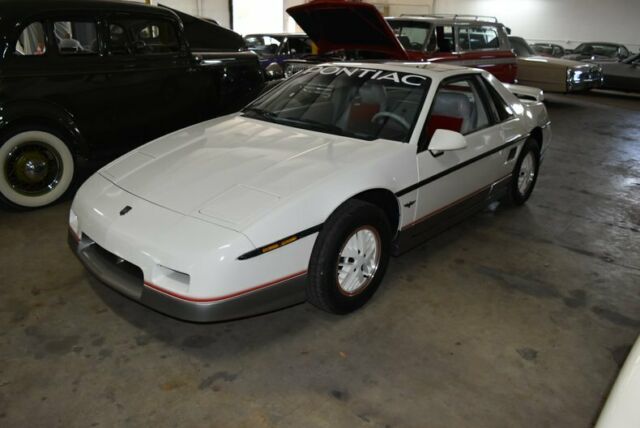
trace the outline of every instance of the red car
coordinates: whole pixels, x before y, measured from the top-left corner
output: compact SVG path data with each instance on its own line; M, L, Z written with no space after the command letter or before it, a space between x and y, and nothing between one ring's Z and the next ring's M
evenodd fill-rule
M491 72L503 82L510 83L516 82L517 67L516 58L510 47L506 28L495 19L464 15L440 15L406 16L384 18L372 4L345 0L316 0L309 3L289 8L287 12L318 46L318 56L335 58L335 54L340 52L344 59L388 59L406 61L446 62L458 65L481 68ZM305 66L299 61L291 61L292 70L297 71Z

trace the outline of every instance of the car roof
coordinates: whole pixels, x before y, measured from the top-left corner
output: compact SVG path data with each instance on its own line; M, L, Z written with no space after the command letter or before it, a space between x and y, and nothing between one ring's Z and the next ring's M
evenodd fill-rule
M462 18L453 18L433 16L405 15L407 16L402 16L386 17L385 20L396 21L406 21L427 22L432 23L447 24L451 25L456 24L473 24L492 25L503 26L503 24L499 22L490 20L475 19L469 18L468 19Z
M418 62L409 62L391 61L389 62L334 62L318 64L322 66L330 66L350 67L374 69L379 70L412 73L429 77L434 81L438 81L453 76L467 74L483 74L483 70L440 63Z
M175 14L168 9L137 2L120 0L0 0L0 7L1 15L19 17L32 15L36 14L60 11L87 10L96 10L115 9L119 11L149 12L175 16Z
M246 37L264 36L281 37L289 37L304 38L308 38L308 36L304 33L250 33L243 36Z

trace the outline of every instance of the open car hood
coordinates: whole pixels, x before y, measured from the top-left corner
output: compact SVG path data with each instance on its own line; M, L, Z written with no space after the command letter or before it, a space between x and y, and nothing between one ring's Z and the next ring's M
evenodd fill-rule
M358 50L382 53L393 59L405 60L409 58L405 50L386 21L373 4L354 2L346 0L314 0L309 3L288 8L287 12L309 36L317 46L320 54L342 49L347 50Z

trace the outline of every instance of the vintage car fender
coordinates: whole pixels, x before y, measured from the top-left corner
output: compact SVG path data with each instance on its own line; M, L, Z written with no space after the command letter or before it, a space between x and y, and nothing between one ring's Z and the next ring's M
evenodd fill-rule
M65 132L69 138L65 140L75 154L85 158L87 157L89 149L86 142L71 113L59 105L44 100L23 101L9 102L2 105L2 115L0 118L0 132L4 132L16 126L36 124L48 126L56 130Z

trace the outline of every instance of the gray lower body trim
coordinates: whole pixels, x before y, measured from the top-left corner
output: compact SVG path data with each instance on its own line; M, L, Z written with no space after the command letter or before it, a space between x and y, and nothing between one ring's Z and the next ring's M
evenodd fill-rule
M140 269L104 250L91 240L84 237L78 242L70 230L68 242L73 252L87 269L102 282L124 295L159 312L183 320L195 322L213 322L241 318L264 313L301 303L306 300L306 274L295 277L258 290L252 291L237 297L211 302L192 302L173 297L145 286Z
M506 196L512 180L512 175L510 174L495 182L455 202L451 205L443 209L434 212L417 221L413 224L402 229L392 243L392 255L398 256L423 243L429 239L444 231L484 208L490 203L494 201L499 200Z

